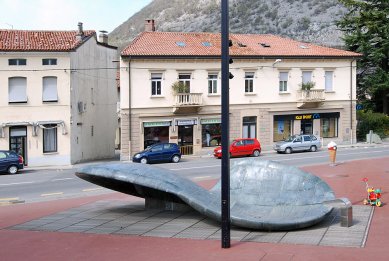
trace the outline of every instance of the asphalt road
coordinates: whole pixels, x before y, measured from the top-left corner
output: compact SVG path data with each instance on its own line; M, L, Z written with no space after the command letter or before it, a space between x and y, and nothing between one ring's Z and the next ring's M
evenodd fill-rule
M113 191L95 185L80 179L73 174L79 166L73 168L59 169L33 170L23 170L21 174L13 175L0 175L0 206L8 204L27 202L34 202L64 198L88 196L104 193L109 193ZM221 172L221 161L212 157L184 157L179 164L172 163L156 164L152 166L168 169L175 172L180 175L196 181L220 178ZM263 159L275 161L285 164L299 167L308 165L329 164L329 157L327 149L315 152L310 152L287 154L278 154L274 152L263 152L258 159ZM337 163L342 164L346 164L350 161L360 159L365 159L383 157L389 155L389 146L374 147L339 148L337 152ZM231 164L241 159L239 158L232 158Z

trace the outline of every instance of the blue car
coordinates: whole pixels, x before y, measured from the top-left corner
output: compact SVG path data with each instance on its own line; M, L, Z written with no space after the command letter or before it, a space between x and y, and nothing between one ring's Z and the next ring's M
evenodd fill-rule
M16 152L12 151L0 150L0 172L7 172L10 174L16 174L21 168L22 170L24 166L23 163L23 157L17 154Z
M177 163L180 161L181 155L180 149L178 145L174 143L157 143L146 148L145 150L135 154L133 157L133 162L143 163L143 164L159 162L170 162Z

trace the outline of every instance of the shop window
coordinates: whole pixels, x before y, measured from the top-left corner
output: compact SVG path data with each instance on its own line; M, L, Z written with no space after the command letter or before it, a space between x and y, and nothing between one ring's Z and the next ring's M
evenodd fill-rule
M26 103L27 101L27 96L26 91L27 85L27 81L25 77L12 77L10 78L9 79L9 88L8 92L9 96L9 103Z
M43 102L54 102L58 101L57 88L57 77L43 77L43 83L42 98Z
M208 77L208 94L217 94L218 90L217 92L217 74L209 74Z
M324 138L331 138L338 137L338 118L322 118L320 119L321 123L321 134L320 136Z
M288 90L287 86L288 84L288 72L280 72L279 75L279 92L287 92Z
M210 147L217 146L221 144L221 123L218 123L214 124L202 124L202 146L205 147Z
M180 82L185 86L184 90L185 88L185 93L190 93L190 84L191 74L179 74L179 82Z
M243 117L243 134L242 138L256 138L256 131L257 117L253 116L251 117Z
M330 92L328 91L333 91L333 71L325 71L325 91Z
M273 128L273 141L275 142L279 141L284 140L290 136L292 135L292 123L293 121L287 119L281 118L275 118Z
M57 152L57 125L55 124L45 124L43 130L43 151L44 153Z
M252 72L246 72L245 75L245 93L253 93L254 91L254 73Z
M169 126L162 126L160 127L145 127L144 130L144 148L146 148L151 145L162 142L169 142Z
M162 73L151 73L151 92L152 96L158 96L162 95L162 90L161 86L162 82Z

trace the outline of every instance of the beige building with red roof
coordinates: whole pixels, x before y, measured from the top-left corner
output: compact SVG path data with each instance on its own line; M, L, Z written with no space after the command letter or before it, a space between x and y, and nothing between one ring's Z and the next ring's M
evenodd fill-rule
M230 49L230 55L233 60L229 70L234 76L230 81L230 135L232 139L243 137L256 137L264 147L270 147L276 142L290 135L303 133L316 135L322 139L324 143L333 140L340 144L356 142L356 130L355 106L356 98L356 61L361 55L357 53L305 43L273 35L230 34L233 45ZM128 159L136 152L155 142L162 141L175 142L182 146L185 153L197 153L204 147L215 146L220 142L221 128L221 35L211 33L159 32L146 30L121 52L121 67L122 159ZM178 92L172 90L177 81L187 87ZM153 21L146 22L146 27L151 28ZM306 86L311 89L303 90Z
M116 65L112 62L117 59L117 48L97 40L95 31L83 30L81 22L77 31L44 31L0 30L0 149L17 151L23 156L28 166L66 165L88 160L113 157L115 150L115 133L117 125L117 102Z

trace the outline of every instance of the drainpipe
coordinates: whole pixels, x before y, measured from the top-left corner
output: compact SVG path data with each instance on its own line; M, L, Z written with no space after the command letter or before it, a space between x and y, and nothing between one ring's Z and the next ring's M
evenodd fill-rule
M352 146L353 142L353 86L353 63L355 60L354 58L350 63L350 143Z
M131 93L131 73L130 66L131 60L130 58L128 62L128 66L129 84L129 125L128 129L129 135L128 133L129 137L128 143L129 145L129 160L131 160L131 132L132 126L131 128L132 121L132 117L131 110L132 106L131 101L132 96Z

